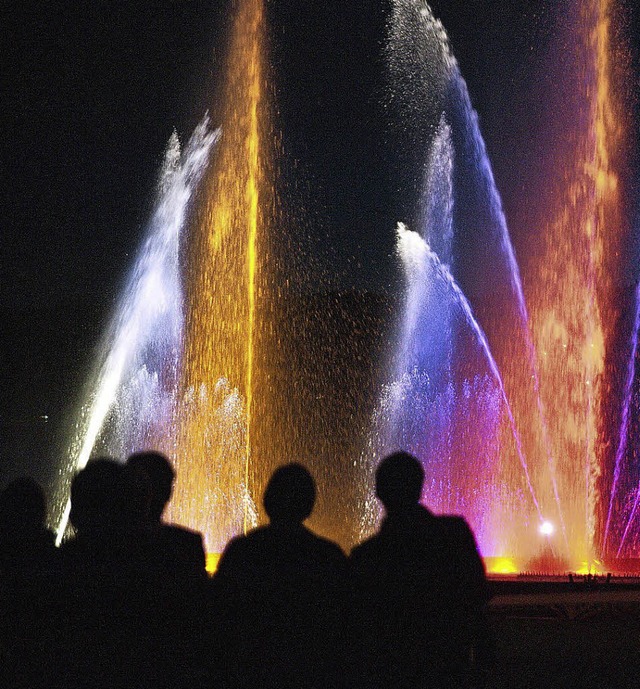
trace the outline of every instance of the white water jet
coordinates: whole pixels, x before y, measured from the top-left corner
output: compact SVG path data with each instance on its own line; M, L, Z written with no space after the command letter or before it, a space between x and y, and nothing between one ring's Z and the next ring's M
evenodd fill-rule
M68 488L73 474L84 467L92 454L96 452L112 421L117 436L129 452L140 436L153 434L154 428L166 433L170 426L174 408L180 364L183 317L182 309L183 303L179 259L181 233L194 192L207 165L210 151L220 132L210 130L209 119L206 115L195 130L183 154L176 133L169 139L158 187L158 196L147 231L147 237L140 251L103 343L87 397L65 464L60 470L59 503L64 506L57 528L57 544L61 542L66 529L70 511Z

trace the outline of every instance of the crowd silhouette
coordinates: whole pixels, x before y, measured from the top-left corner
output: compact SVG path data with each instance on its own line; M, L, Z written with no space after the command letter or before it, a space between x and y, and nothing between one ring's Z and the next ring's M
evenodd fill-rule
M459 689L481 686L491 656L484 613L488 595L483 564L470 529L461 517L437 517L420 504L424 474L419 461L400 451L383 459L376 473L376 493L386 512L378 533L345 555L336 544L311 532L303 523L312 513L316 497L315 481L307 469L293 462L275 470L262 498L269 523L229 541L212 578L207 577L202 535L180 526L165 523L161 517L170 498L175 474L168 460L158 452L139 452L123 463L105 457L91 460L72 480L70 520L75 534L56 549L52 533L45 528L45 499L42 489L31 479L14 480L0 495L0 687L118 688L123 687L265 689L367 687Z

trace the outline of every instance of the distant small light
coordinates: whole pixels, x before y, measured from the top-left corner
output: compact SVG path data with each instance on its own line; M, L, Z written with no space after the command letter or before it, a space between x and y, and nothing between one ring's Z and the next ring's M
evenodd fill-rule
M41 419L46 422L48 421L49 417L48 415L41 415L40 418Z
M549 536L553 534L555 530L554 526L550 521L545 521L540 525L539 530L540 534L545 536Z

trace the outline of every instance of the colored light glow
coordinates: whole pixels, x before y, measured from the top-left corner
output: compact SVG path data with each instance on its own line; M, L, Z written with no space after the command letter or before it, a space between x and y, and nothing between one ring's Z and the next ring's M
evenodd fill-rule
M619 438L618 421L614 421L621 386L617 371L607 365L619 345L622 295L615 277L622 263L630 231L622 194L624 152L629 144L625 111L620 98L623 89L613 80L625 72L620 63L614 70L614 3L610 0L591 0L575 6L576 60L570 68L574 98L562 126L566 133L565 144L558 149L557 160L549 165L551 198L540 207L538 219L545 247L529 265L535 268L535 274L525 276L532 286L527 296L531 317L531 327L538 356L541 398L549 423L549 437L555 459L561 509L558 515L566 525L569 558L590 563L611 537L615 491L625 446ZM622 404L627 410L631 385L627 381ZM616 465L612 490L607 466ZM614 540L617 546L622 532L618 523ZM616 444L622 448L614 460ZM626 433L623 411L621 425Z
M217 570L218 564L221 557L221 553L206 553L205 567L207 572L211 577Z
M248 138L249 173L247 182L248 212L247 222L248 226L247 270L248 278L248 330L246 376L246 423L247 427L246 438L245 478L246 489L249 493L249 474L251 451L251 432L253 389L254 345L256 318L256 274L258 265L257 250L259 215L260 143L258 108L261 96L260 75L259 42L255 41L252 47L250 82L250 122ZM243 527L245 534L250 526L250 511L245 507Z
M505 557L496 557L494 558L489 558L485 559L485 565L489 574L499 574L504 575L511 574L515 574L519 572L519 568L513 558Z
M607 573L607 569L602 562L596 560L591 562L583 561L577 569L575 573L579 575L592 575L596 574L598 575L602 575Z
M546 536L551 536L555 532L555 528L553 524L548 521L544 521L539 527L539 534Z

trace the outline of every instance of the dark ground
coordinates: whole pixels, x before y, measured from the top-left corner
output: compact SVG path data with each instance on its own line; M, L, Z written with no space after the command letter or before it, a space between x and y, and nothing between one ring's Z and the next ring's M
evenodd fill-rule
M591 620L506 618L497 618L493 620L497 659L495 675L489 683L490 687L510 689L631 689L638 686L640 674L640 622L637 608L635 613L616 618Z
M496 656L496 672L488 686L509 689L625 689L638 686L640 674L640 587L637 580L623 579L609 586L601 579L594 585L576 577L576 584L559 581L492 581L493 598L490 605L490 618Z

